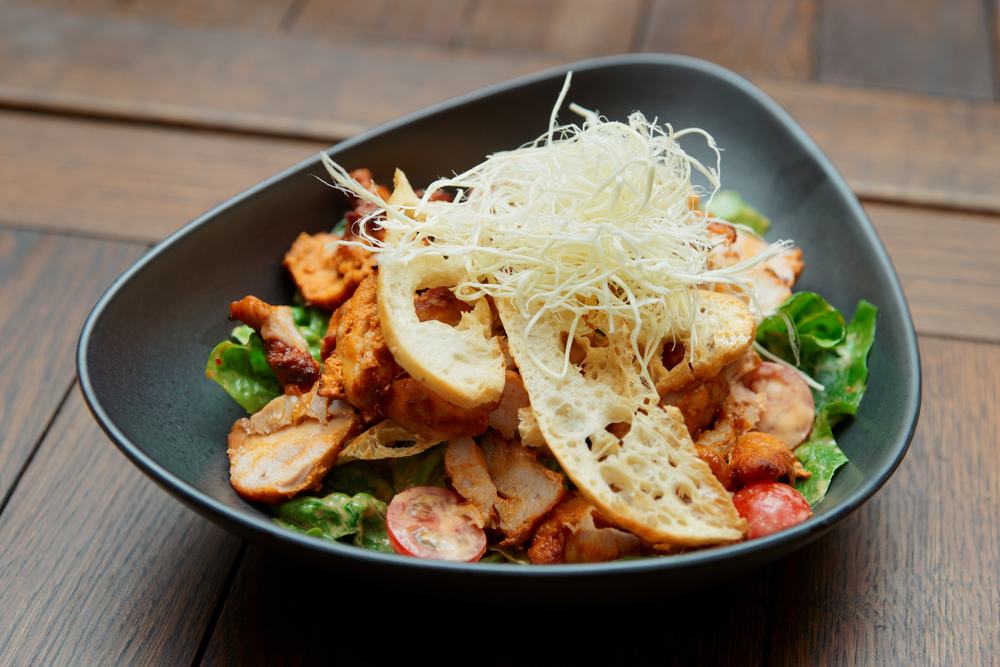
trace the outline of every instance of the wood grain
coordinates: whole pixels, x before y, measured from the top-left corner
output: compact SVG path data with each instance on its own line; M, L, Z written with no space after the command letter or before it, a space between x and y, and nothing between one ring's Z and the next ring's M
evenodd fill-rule
M191 665L239 546L239 541L187 510L148 480L109 443L87 410L78 391L73 391L0 518L0 603L4 620L0 627L0 665Z
M762 653L769 578L765 570L695 595L643 604L554 612L537 610L529 598L517 609L498 607L493 601L482 600L471 615L454 611L470 607L425 599L405 591L380 589L376 582L355 582L339 580L334 569L319 570L250 546L204 656L203 666L238 665L292 665L321 663L366 664L378 655L378 662L402 664L413 662L416 653L444 651L445 661L472 662L477 665L544 664L678 665L758 665ZM351 627L342 640L319 640L319 626L332 616ZM599 638L587 638L581 624L591 623L596 615L615 628ZM720 603L727 613L718 613Z
M75 350L79 332L90 310L110 283L141 256L145 247L0 229L0 357L4 371L0 375L0 507L64 397L75 376Z
M868 203L865 207L892 260L908 301L916 330L920 333L1000 342L1000 247L1000 218Z
M117 15L136 20L145 20L182 25L205 27L223 27L227 29L252 30L263 32L278 32L295 4L295 0L173 0L166 2L159 0L133 0L119 7Z
M1000 212L1000 192L995 185L1000 182L1000 106L992 103L936 98L902 92L854 89L829 85L782 81L758 77L753 81L789 112L824 150L860 197L943 207Z
M820 81L894 88L938 95L953 95L984 99L994 99L993 52L986 3L979 0L911 0L905 3L892 0L839 0L824 3L820 35L818 77Z
M922 337L920 341L924 392L920 423L907 456L883 490L830 534L784 561L775 573L775 606L782 621L772 625L770 665L957 665L995 665L1000 634L1000 530L995 518L1000 512L997 472L1000 468L1000 346Z
M345 0L305 0L296 15L291 29L293 34L336 40L345 37L365 37L388 41L403 40L417 40L446 46L455 45L468 19L468 14L475 0L368 0L362 3Z
M535 51L576 58L587 58L629 52L632 48L643 12L643 0L480 0L476 7L463 43L473 48L497 51L516 50Z
M8 224L52 230L65 230L124 239L158 241L218 204L326 147L321 143L242 137L207 132L110 124L105 122L0 111L0 201L0 221Z
M561 58L530 54L509 54L499 57L427 44L343 38L319 41L289 35L177 26L0 4L0 103L25 108L54 108L67 112L241 130L251 130L297 137L345 138L387 120L470 91L563 62Z
M706 59L738 72L800 78L813 78L816 68L815 41L818 17L818 0L709 0L694 2L686 0L653 0L648 23L640 29L644 30L640 50L682 54Z

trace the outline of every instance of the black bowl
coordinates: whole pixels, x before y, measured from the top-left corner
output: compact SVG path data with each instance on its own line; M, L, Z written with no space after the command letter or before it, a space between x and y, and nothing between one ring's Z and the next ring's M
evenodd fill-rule
M139 468L192 509L238 535L270 548L332 568L334 573L407 586L425 592L484 593L501 602L553 594L563 601L629 599L686 591L763 566L816 539L871 497L898 466L911 440L919 410L920 378L917 343L905 299L888 257L858 201L818 147L778 105L741 77L704 61L667 55L638 55L591 60L490 87L400 119L333 147L328 154L347 168L369 167L380 182L390 182L394 168L401 167L416 186L470 168L492 152L513 148L542 134L568 69L574 70L570 100L618 121L636 109L678 128L697 126L709 131L723 149L723 183L773 218L772 238L794 238L808 262L798 289L818 291L849 316L860 298L880 307L876 340L871 353L868 391L857 415L836 429L837 440L850 459L808 521L784 532L751 542L668 557L599 564L538 567L445 564L381 554L310 538L274 526L265 507L242 500L229 485L226 437L234 421L246 413L203 373L210 350L230 332L227 304L250 293L272 303L289 303L294 289L279 260L299 232L329 230L348 208L347 198L316 179L326 175L317 157L267 180L203 216L155 247L104 294L84 327L77 356L81 385L88 404L107 434ZM703 142L690 142L690 150L705 158Z

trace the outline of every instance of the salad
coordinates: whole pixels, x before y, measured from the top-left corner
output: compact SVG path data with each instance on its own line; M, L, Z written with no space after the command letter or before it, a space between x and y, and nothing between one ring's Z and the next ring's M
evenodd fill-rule
M547 132L529 145L494 155L470 171L414 191L400 170L390 190L363 168L350 172L321 155L335 186L350 194L354 206L331 233L300 234L283 259L299 290L292 305L271 305L250 295L230 305L230 318L242 322L210 355L206 372L250 413L235 423L228 440L232 486L245 498L271 505L277 525L328 540L349 541L358 547L428 559L552 564L664 555L769 535L808 519L846 458L835 442L833 426L857 410L864 392L877 309L862 300L850 321L817 294L792 290L805 265L801 251L787 241L765 242L769 221L734 192L719 189L719 151L707 133L658 125L637 112L620 124L573 105L583 124L558 125L554 109ZM695 161L677 142L684 136L702 137L716 153L715 166ZM692 173L702 173L710 188L692 185Z

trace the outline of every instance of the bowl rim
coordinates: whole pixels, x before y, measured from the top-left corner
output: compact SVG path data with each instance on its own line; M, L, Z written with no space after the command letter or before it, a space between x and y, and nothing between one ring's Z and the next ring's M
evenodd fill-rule
M903 414L912 414L904 436L891 447L891 464L874 476L863 480L830 510L803 523L767 537L662 557L595 563L548 566L514 567L505 563L444 563L381 553L306 536L276 526L271 521L217 501L167 470L144 452L118 428L98 398L88 361L90 342L103 315L135 277L165 252L205 223L295 173L319 162L319 154L281 171L216 206L159 242L108 287L96 304L82 328L77 350L78 378L85 402L105 433L130 461L170 494L206 518L243 537L296 551L303 549L315 557L352 561L361 564L390 564L397 572L437 570L495 577L568 578L681 570L693 566L709 566L734 559L760 557L776 549L795 550L825 533L872 497L898 468L914 436L921 405L921 371L918 344L909 308L895 269L863 208L837 169L800 125L776 102L747 79L714 63L683 55L639 53L600 57L561 65L499 83L443 101L365 131L321 151L327 153L348 149L386 132L485 97L574 73L615 67L660 66L689 69L723 80L757 101L783 125L818 164L853 213L862 222L861 233L887 271L889 294L905 307L898 314L903 320L904 337L895 341L912 368Z

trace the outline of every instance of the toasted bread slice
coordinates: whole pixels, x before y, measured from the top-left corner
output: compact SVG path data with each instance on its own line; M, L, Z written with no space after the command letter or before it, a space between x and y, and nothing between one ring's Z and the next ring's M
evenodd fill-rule
M412 377L448 402L463 408L470 408L498 400L506 383L504 358L498 340L492 336L492 318L488 302L483 297L476 301L472 311L463 313L461 322L455 328L435 320L420 322L414 304L414 296L419 289L456 285L469 279L463 259L455 257L448 259L432 255L422 255L404 263L383 257L380 261L377 292L378 309L383 336L396 362ZM416 199L402 172L396 171L396 189L389 203L407 206Z
M697 294L697 305L699 312L694 330L680 331L674 340L667 339L659 341L656 353L649 365L649 371L660 396L679 390L693 382L715 377L725 366L745 355L752 347L756 332L756 324L747 306L735 297L721 293L699 290ZM684 355L681 361L669 369L664 366L662 353L664 346L683 345Z
M340 465L359 460L376 460L408 457L422 452L440 443L436 440L428 441L421 440L409 430L387 418L363 432L340 451L335 464ZM395 445L402 442L413 443L400 446Z
M560 464L584 495L612 521L651 543L697 546L742 539L748 524L738 515L730 496L699 457L678 409L658 407L659 397L635 370L628 328L621 325L607 335L607 346L583 345L587 355L580 366L572 366L564 379L555 377L541 368L559 369L563 367L566 324L550 315L538 320L525 341L526 319L508 299L497 299L497 307L509 337L510 350L519 368L543 437ZM610 431L622 432L626 423L628 430L621 439ZM528 346L539 361L537 365L528 353Z

